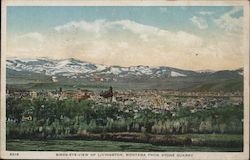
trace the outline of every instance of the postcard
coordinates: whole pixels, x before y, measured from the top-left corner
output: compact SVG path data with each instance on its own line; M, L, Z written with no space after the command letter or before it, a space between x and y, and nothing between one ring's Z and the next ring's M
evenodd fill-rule
M1 134L0 138L1 146L0 159L125 159L210 160L217 159L236 160L249 160L249 1L243 1L106 1L55 0L51 1L41 0L2 0L1 25Z

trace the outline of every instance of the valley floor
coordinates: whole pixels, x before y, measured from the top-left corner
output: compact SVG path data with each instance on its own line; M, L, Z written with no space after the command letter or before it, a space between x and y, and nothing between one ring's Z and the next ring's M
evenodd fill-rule
M115 151L138 152L237 152L241 150L240 148L232 148L210 147L190 146L160 146L149 144L142 143L122 142L106 141L102 141L72 140L51 140L45 141L23 140L14 139L16 140L9 140L7 143L7 150L14 151Z
M44 140L40 140L18 139L8 139L6 145L6 149L10 151L106 151L110 152L115 151L138 152L242 152L242 146L235 147L229 146L220 147L216 147L216 145L208 147L207 145L201 146L195 146L191 145L185 146L186 145L174 146L168 146L156 145L148 143L123 142L119 141L103 140ZM180 138L187 137L194 138L199 141L204 141L211 142L216 141L222 143L228 143L231 141L236 141L242 144L242 135L223 135L215 134L217 135L207 134L189 134L185 135L175 135Z

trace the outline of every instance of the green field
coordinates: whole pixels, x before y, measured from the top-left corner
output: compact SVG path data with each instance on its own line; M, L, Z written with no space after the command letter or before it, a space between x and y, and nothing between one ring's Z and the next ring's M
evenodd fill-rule
M226 147L216 147L212 145L214 147L202 146L167 146L155 145L147 143L122 142L118 141L96 140L39 140L17 139L8 139L6 145L6 150L19 151L122 151L141 152L145 151L146 152L192 152L224 152L229 151L236 152L243 151L239 144L238 147L233 147L229 145ZM196 141L203 142L210 142L211 145L214 142L219 142L224 143L237 142L242 145L243 141L243 135L218 134L182 134L178 135L173 135L180 138L189 137ZM208 145L210 143L205 143Z
M8 140L6 144L7 145L6 149L12 151L113 151L148 152L202 152L235 152L240 151L240 148L231 148L211 147L189 146L159 146L150 144L138 143L126 142L104 141L98 141L76 140L49 140L43 141L31 140L27 140L21 139L23 140Z
M47 80L42 80L36 81L28 79L20 78L7 78L7 88L29 89L32 90L39 90L43 89L48 90L53 90L57 89L61 87L64 89L75 89L80 88L82 89L101 90L108 88L109 86L113 86L116 90L139 89L176 89L186 91L199 91L203 92L212 91L223 91L227 92L236 91L243 91L243 79L241 78L210 78L209 77L205 78L183 78L179 77L177 78L171 78L163 80L153 80L129 82L90 82L85 80L73 79L67 80L63 79L60 81L55 83Z

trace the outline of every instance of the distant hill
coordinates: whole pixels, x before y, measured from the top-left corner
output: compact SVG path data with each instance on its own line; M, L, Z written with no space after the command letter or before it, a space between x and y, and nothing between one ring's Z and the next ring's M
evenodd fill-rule
M190 87L185 90L200 91L204 91L202 92L209 91L223 91L227 92L236 91L243 91L243 78L235 78L231 79L226 79L210 82L204 82L201 84Z

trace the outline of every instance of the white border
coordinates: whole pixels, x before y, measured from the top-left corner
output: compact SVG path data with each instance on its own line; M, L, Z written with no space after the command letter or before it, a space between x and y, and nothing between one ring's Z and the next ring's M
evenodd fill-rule
M249 3L245 0L217 0L211 1L213 0L207 1L208 0L191 1L185 0L187 1L177 0L179 1L158 0L119 0L121 1L115 0L65 0L5 0L8 6L209 6L207 5L215 6L222 6L242 5L246 5Z
M1 113L1 137L0 135L1 147L0 158L7 159L39 159L43 158L50 159L182 159L205 159L203 160L220 159L234 160L243 159L249 159L249 84L250 86L249 79L249 29L249 1L161 1L152 1L154 0L146 1L131 1L110 1L106 0L104 1L100 1L62 0L56 0L52 1L46 0L3 0L2 2L1 25L2 23L1 38ZM46 151L39 152L35 151L29 152L20 151L16 152L12 151L6 151L5 148L6 139L5 134L5 120L6 122L5 113L5 101L6 79L5 63L6 43L6 7L9 6L181 6L221 6L244 5L244 53L245 51L244 60L244 152L154 152L152 153L167 154L172 154L175 156L165 157L159 157L151 156L146 152L44 152ZM142 153L147 155L146 157L142 156L126 156L127 153ZM71 154L76 154L80 156L55 156L60 153ZM122 156L101 156L107 153L122 154ZM96 154L95 156L84 156L80 155L81 153ZM182 154L188 154L192 157L183 156L185 157L176 157ZM10 153L18 153L20 156L10 156Z

